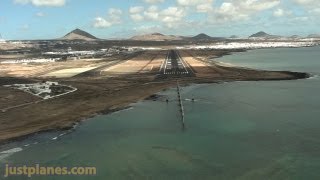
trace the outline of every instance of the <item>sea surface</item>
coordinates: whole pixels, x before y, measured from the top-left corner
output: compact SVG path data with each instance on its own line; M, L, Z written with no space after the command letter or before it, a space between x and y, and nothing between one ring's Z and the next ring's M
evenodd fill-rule
M215 84L194 85L183 87L181 93L185 110L185 130L181 124L176 89L172 88L158 93L163 97L156 101L143 101L133 104L131 108L107 115L98 116L82 123L72 131L36 135L20 142L16 142L0 147L0 170L3 175L4 165L8 163L12 165L33 165L38 163L42 166L97 166L97 176L63 176L35 177L31 179L136 179L140 180L147 179L177 179L186 180L190 179L203 180L208 179L273 180L320 180L320 78L320 47L311 48L269 49L254 50L223 57L217 60L223 62L246 67L270 70L283 70L307 72L313 74L312 78L302 80L284 81L250 82L238 82ZM28 179L25 177L12 177L6 179ZM164 102L167 97L171 102Z

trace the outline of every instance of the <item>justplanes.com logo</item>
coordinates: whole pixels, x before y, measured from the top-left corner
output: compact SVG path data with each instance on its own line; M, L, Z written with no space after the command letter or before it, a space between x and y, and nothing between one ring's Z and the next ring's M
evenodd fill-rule
M31 177L36 176L95 176L97 173L97 168L95 167L61 167L59 166L55 167L41 166L37 164L33 166L29 166L25 165L21 166L15 166L7 164L6 164L4 168L3 170L2 168L3 175L4 177L21 176Z

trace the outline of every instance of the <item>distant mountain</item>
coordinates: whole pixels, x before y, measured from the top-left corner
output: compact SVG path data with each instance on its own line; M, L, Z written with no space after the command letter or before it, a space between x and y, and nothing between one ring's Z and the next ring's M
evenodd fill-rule
M320 34L312 34L308 35L307 39L308 38L320 38Z
M164 34L158 33L153 33L150 35L159 36L166 36Z
M296 39L301 38L299 35L293 35L289 37L292 38Z
M151 34L147 34L135 36L131 38L130 39L130 40L143 41L169 41L178 40L182 40L183 38L179 36L170 35L166 35L159 33L153 33Z
M302 38L301 36L297 35L293 35L287 38L294 40L298 40Z
M218 37L212 37L206 34L202 33L199 34L193 37L189 38L185 38L185 39L197 41L204 41L217 40L221 40L226 38Z
M265 37L270 36L270 35L262 31L259 32L254 34L248 37Z
M271 35L263 31L261 31L259 32L254 34L250 36L249 37L249 38L258 39L272 39L281 38L281 36Z
M212 37L206 34L202 33L197 35L193 37L192 38L192 39L197 40L211 40L212 38Z
M60 39L67 40L82 40L89 41L95 40L99 39L94 36L84 31L79 29L76 29L67 34L62 38Z
M238 39L239 37L240 36L233 35L228 38L230 39Z

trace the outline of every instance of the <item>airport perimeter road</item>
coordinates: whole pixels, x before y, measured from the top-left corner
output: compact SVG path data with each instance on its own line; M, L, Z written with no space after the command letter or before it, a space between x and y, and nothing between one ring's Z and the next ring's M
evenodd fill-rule
M166 58L164 62L161 67L160 72L164 75L170 75L174 76L181 75L192 75L193 73L192 69L190 67L181 57L178 52L174 50L170 50L167 54Z

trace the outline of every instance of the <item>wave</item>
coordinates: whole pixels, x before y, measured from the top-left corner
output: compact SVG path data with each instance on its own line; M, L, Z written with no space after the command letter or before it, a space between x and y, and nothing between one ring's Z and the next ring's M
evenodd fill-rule
M0 152L0 154L4 154L13 153L19 152L23 150L22 148L18 147L19 148L15 148L8 150Z
M63 133L58 136L60 137L66 135L68 133Z
M319 75L311 75L311 77L307 78L310 80L319 79Z
M183 99L186 101L195 102L199 101L200 100L194 99Z
M0 161L4 160L5 159L18 152L21 152L23 149L19 147L11 149L4 151L0 152Z
M217 65L218 65L226 67L241 67L235 64L225 62L219 61L215 61Z
M135 108L133 107L128 107L130 108L125 108L121 110L113 112L112 114L117 114L127 111L132 110Z

